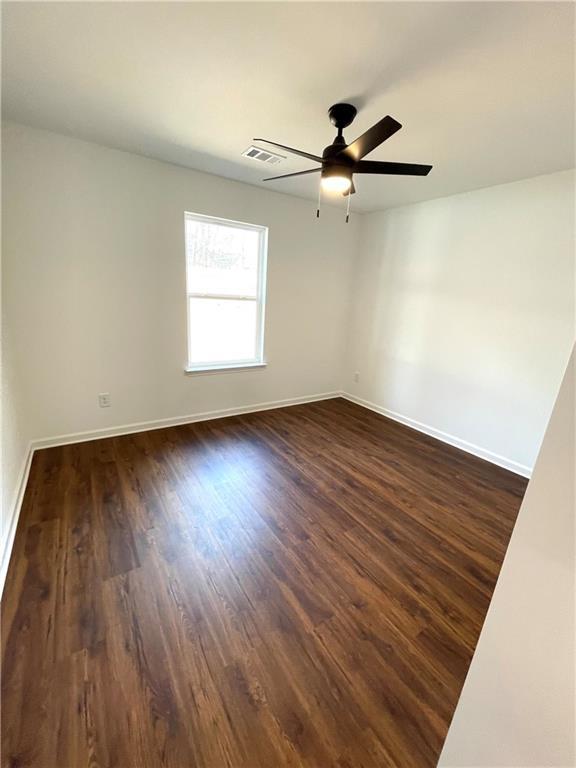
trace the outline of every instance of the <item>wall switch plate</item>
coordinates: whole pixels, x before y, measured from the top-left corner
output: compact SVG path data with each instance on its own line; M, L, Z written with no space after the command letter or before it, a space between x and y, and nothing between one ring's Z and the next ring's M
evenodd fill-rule
M358 372L354 372L353 377L354 382L357 383L359 382L360 378L360 373Z
M111 405L111 400L110 393L99 393L98 395L98 399L99 407L103 408L110 407Z

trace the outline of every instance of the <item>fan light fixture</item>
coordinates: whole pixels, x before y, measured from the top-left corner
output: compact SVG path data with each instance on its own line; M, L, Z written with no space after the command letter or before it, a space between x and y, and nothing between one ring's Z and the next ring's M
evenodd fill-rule
M321 181L323 189L329 192L342 193L348 191L351 186L351 180L345 176L335 175L333 176L329 176L323 177Z
M352 183L352 169L345 164L331 165L326 163L321 171L321 183L322 189L328 192L341 193L346 193L351 189Z

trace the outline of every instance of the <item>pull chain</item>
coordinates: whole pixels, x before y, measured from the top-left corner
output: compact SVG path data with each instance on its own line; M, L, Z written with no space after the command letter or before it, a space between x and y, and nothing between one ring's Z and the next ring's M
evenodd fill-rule
M317 206L316 217L319 218L320 216L321 195L322 185L321 180L319 183L318 198L318 202Z
M351 188L350 190L347 197L347 203L346 218L345 222L348 223L349 221L350 202L351 196Z

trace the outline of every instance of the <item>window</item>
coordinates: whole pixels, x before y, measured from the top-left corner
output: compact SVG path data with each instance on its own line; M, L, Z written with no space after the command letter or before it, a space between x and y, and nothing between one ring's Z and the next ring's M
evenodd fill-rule
M263 345L267 228L243 223L186 213L185 220L188 321L188 372L264 365Z

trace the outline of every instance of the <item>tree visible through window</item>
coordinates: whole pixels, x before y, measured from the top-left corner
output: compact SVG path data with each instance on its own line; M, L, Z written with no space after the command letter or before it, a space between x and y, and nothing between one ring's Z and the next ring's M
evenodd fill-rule
M264 227L185 213L188 319L188 369L230 367L263 363L263 336L267 229Z

